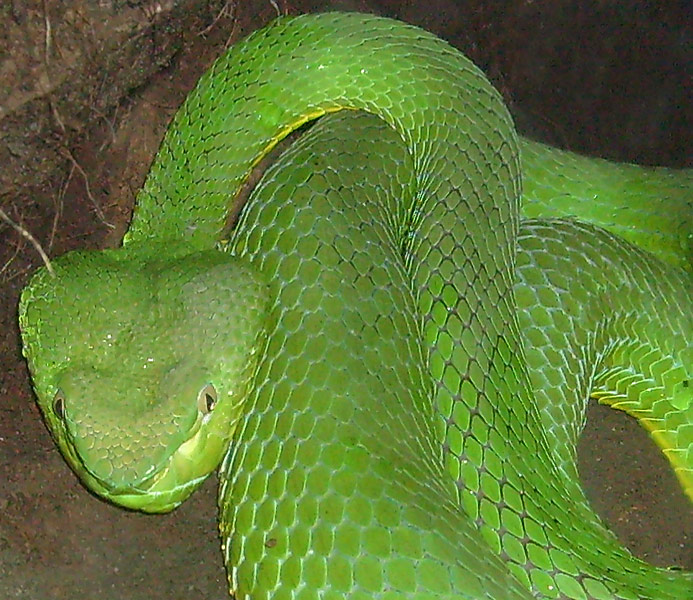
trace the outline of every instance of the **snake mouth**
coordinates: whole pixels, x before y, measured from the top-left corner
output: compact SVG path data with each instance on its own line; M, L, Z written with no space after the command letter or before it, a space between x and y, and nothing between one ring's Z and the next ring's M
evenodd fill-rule
M166 489L158 489L157 483L167 478L167 470L158 472L146 482L147 487L141 487L142 483L129 488L111 489L106 497L111 502L127 509L151 513L166 513L175 509L202 484L207 475L183 482L174 488Z
M82 482L90 492L116 505L130 510L151 513L165 513L174 510L194 492L207 478L209 474L187 479L180 479L175 472L174 456L170 457L164 466L139 481L126 485L116 485L99 476L86 466L75 452L73 465L79 465L79 467L73 467Z
M96 470L93 462L81 452L82 440L74 435L67 416L63 415L62 422L52 429L54 435L68 463L86 489L96 496L127 509L151 513L165 513L174 510L191 495L218 466L218 461L195 461L196 452L200 446L204 446L204 436L200 426L207 420L205 416L198 418L187 439L160 459L159 464L153 464L141 475L128 480L115 481L105 475L109 472L102 467Z
M159 462L151 465L144 473L129 480L121 477L119 481L104 475L116 471L104 469L102 463L100 469L94 469L95 462L88 460L81 450L82 440L74 435L67 416L63 416L63 424L57 437L68 462L86 488L95 495L123 508L150 513L163 513L172 511L188 498L218 466L218 461L211 460L207 462L199 460L199 449L206 443L202 425L209 419L209 415L199 415L189 432L186 440L160 458Z

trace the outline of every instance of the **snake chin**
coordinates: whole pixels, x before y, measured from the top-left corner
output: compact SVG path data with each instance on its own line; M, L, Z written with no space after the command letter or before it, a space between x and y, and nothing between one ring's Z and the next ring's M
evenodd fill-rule
M117 505L127 509L150 513L164 513L172 511L184 502L194 491L198 489L210 474L217 469L221 456L219 452L212 452L210 460L200 461L199 457L203 456L209 444L209 425L211 414L200 414L188 438L159 466L152 466L143 479L124 485L114 485L89 468L82 458L72 439L68 435L60 446L70 446L62 451L72 458L71 464L81 480L91 492ZM217 444L227 445L227 440L217 440Z

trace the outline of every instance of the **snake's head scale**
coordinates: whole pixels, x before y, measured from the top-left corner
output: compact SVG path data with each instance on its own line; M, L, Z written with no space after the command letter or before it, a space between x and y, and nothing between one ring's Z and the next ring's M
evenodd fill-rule
M266 284L247 262L212 249L184 255L169 246L143 250L132 244L122 249L68 253L54 262L55 277L42 268L23 292L20 304L20 323L24 348L41 412L67 461L91 491L125 507L152 512L164 512L180 504L216 468L226 452L241 415L262 346L266 313Z

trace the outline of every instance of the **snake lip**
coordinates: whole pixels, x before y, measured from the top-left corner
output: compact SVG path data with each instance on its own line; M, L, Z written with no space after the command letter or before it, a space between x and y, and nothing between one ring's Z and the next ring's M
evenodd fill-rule
M152 487L165 476L169 466L161 468L152 467L142 478L127 485L121 485L115 484L95 471L84 459L76 446L74 438L68 426L64 426L62 440L63 451L68 455L73 469L87 489L95 495L122 507L129 509L150 512L168 512L177 506L180 502L163 502L165 493L152 493ZM180 486L178 490L199 485L199 481L191 481ZM156 505L156 510L152 510L147 507Z
M112 502L128 509L152 513L164 513L169 512L181 504L184 499L202 483L207 476L203 476L188 481L171 490L159 491L134 487L127 489L113 490L108 499Z
M185 481L168 488L164 485L160 491L156 485L166 479L170 469L169 465L128 485L116 485L96 475L84 466L84 471L90 491L114 504L130 510L152 513L164 513L169 512L178 506L206 479L207 475L202 476Z

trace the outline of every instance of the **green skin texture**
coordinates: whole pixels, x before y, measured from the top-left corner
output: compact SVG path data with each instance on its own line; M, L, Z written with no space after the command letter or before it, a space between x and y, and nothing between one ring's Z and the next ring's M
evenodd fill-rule
M220 527L231 592L238 598L521 599L533 598L682 600L693 596L693 574L651 567L627 553L591 511L576 477L575 448L589 396L638 416L668 457L687 494L693 498L693 277L691 269L691 175L587 159L519 139L500 97L477 69L454 49L423 30L374 16L331 13L279 20L230 49L201 80L172 123L142 191L122 249L69 253L35 275L21 297L20 318L24 349L45 421L69 464L91 491L123 506L153 512L169 511L183 501L220 462ZM293 129L325 115L270 166L229 231L234 196L254 165ZM524 181L524 214L535 218L520 222L521 176ZM643 250L614 235L625 232Z

